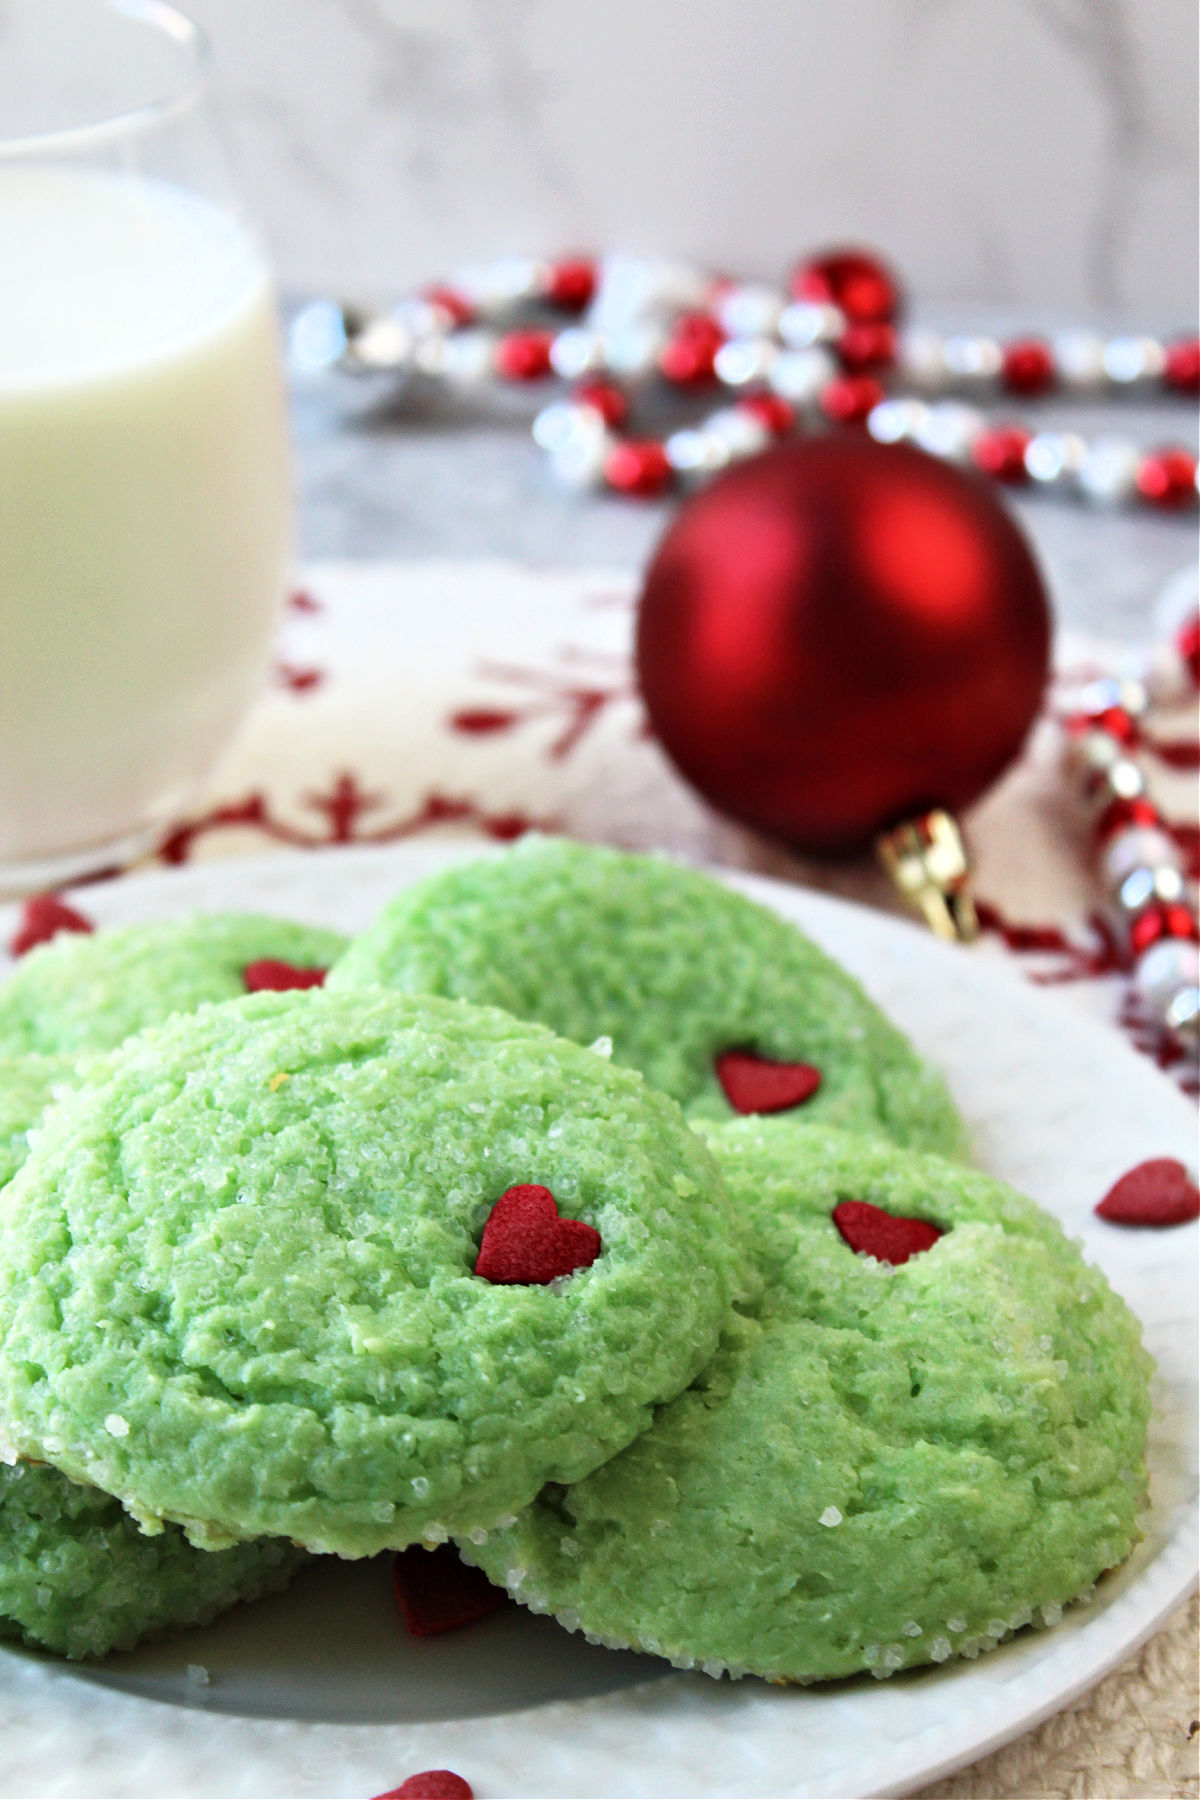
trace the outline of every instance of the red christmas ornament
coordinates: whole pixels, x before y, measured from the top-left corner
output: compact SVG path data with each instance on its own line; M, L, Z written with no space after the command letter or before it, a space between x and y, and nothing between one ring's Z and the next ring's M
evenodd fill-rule
M1038 339L1010 341L1003 349L1002 380L1009 390L1023 394L1040 394L1052 387L1055 380L1055 364L1049 345Z
M775 448L734 468L684 505L658 548L645 580L638 623L637 658L642 692L659 741L682 772L719 810L807 852L859 851L887 828L936 808L961 810L986 789L1015 757L1038 710L1047 674L1051 622L1043 584L1023 535L981 481L915 449L824 437Z
M1031 433L1021 427L998 425L982 432L971 447L971 455L976 466L987 475L1011 485L1021 485L1029 479L1024 456L1031 440Z

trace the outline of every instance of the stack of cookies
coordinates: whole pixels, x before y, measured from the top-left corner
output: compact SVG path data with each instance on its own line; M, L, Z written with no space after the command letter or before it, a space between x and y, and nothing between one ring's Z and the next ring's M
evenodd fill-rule
M96 1656L282 1585L306 1555L358 1556L451 1540L519 1601L605 1644L635 1647L685 1667L803 1682L975 1655L1027 1624L1049 1622L1137 1542L1150 1371L1134 1318L1046 1213L967 1165L964 1133L944 1086L846 973L788 923L701 874L655 859L535 838L404 890L358 940L262 917L209 917L58 938L24 957L0 994L0 1631L73 1656Z

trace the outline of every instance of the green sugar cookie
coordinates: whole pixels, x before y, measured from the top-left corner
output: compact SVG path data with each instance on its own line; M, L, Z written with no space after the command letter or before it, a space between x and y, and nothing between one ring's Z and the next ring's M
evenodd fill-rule
M204 1003L236 997L247 992L244 970L266 958L303 968L327 967L343 950L346 940L336 932L267 916L215 913L120 927L89 934L65 932L25 955L0 987L0 1056L34 1053L71 1055L114 1047L133 1032Z
M37 1123L56 1093L73 1085L76 1063L73 1057L35 1054L0 1056L0 1190L11 1179L27 1156L29 1132Z
M130 1647L146 1636L210 1621L233 1604L283 1588L305 1556L283 1540L264 1540L214 1552L194 1548L174 1524L155 1536L145 1536L117 1501L93 1487L74 1483L53 1468L20 1464L0 1467L0 1637L13 1637L75 1658L94 1657Z
M393 994L313 990L210 1005L131 1038L47 1115L0 1208L0 1419L13 1448L114 1493L148 1526L173 1518L206 1544L277 1535L352 1557L487 1526L530 1501L546 1479L577 1480L629 1441L710 1359L727 1311L729 1198L708 1149L669 1099L594 1053L491 1009ZM492 1212L512 1187L548 1189L565 1225L519 1219L499 1233ZM512 1259L552 1250L562 1236L574 1254L553 1282L514 1277ZM473 1273L486 1226L495 1281Z
M558 840L528 839L507 854L446 870L400 893L330 971L331 990L378 984L497 1005L583 1044L610 1037L614 1062L641 1070L650 1084L671 1095L692 1119L729 1119L735 1112L718 1077L717 1061L731 1051L817 1070L821 1082L813 1094L802 1078L796 1117L884 1134L899 1142L952 1154L962 1148L962 1128L944 1087L850 977L797 929L766 909L699 872L667 861Z
M1134 1317L1046 1214L1002 1184L960 1167L843 1133L745 1120L717 1129L711 1139L758 1263L713 1362L631 1447L577 1486L551 1485L515 1523L467 1553L520 1600L605 1643L647 1650L684 1666L800 1682L976 1655L1028 1621L1049 1622L1133 1547L1145 1488L1148 1362ZM839 1213L846 1227L929 1240L928 1221L943 1234L898 1267L849 1248L831 1215L846 1200L895 1216L881 1221L860 1205Z

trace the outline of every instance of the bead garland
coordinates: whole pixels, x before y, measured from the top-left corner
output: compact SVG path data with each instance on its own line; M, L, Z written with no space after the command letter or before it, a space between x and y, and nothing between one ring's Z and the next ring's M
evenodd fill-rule
M1144 681L1106 679L1087 684L1064 720L1067 735L1065 759L1091 817L1098 875L1138 1004L1151 1024L1178 1040L1194 1058L1200 1050L1200 929L1195 906L1189 902L1184 858L1162 815L1148 798L1145 775L1135 756L1154 707L1179 702L1200 687L1200 620L1193 614L1175 633L1167 648L1157 655Z
M571 395L539 412L533 433L564 485L648 496L695 483L801 427L830 425L864 428L879 442L910 441L929 452L976 468L1007 485L1030 485L1103 505L1138 502L1166 510L1193 506L1197 495L1196 457L1179 445L1144 450L1125 437L1036 430L1020 422L990 421L971 399L1134 392L1184 397L1200 392L1200 340L1074 332L1009 338L900 328L901 294L895 279L877 258L852 250L807 260L793 271L788 292L706 276L686 267L645 259L505 258L428 289L385 313L366 313L330 302L316 302L299 314L292 328L292 358L305 369L335 366L358 373L421 374L466 389L495 380L526 384L554 377L572 384ZM657 378L679 392L728 389L732 401L662 440L629 434L628 392ZM575 317L559 329L513 323L531 311ZM909 392L888 392L893 378Z

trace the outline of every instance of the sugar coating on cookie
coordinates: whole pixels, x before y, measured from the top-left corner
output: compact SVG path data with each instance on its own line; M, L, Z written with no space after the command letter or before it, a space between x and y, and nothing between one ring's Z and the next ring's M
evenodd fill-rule
M214 1552L194 1548L177 1525L147 1537L117 1501L93 1487L75 1483L53 1468L20 1463L0 1467L0 1635L79 1659L130 1648L146 1636L207 1622L234 1604L282 1589L306 1557L284 1540L264 1540Z
M668 861L555 839L530 838L503 855L448 869L400 893L330 971L333 989L376 983L497 1005L583 1044L609 1037L615 1063L640 1069L649 1083L671 1095L693 1119L733 1117L716 1065L725 1052L749 1050L760 1057L813 1066L821 1080L794 1114L806 1120L880 1132L899 1142L952 1154L962 1149L962 1127L944 1086L854 980L793 925L703 873Z
M76 1058L69 1056L32 1055L0 1055L0 1188L4 1187L24 1161L28 1151L30 1133L56 1095L74 1085Z
M758 1258L714 1361L633 1446L575 1487L552 1486L508 1530L464 1551L524 1603L606 1644L637 1647L687 1667L801 1682L976 1655L1026 1623L1047 1623L1133 1548L1145 1487L1148 1362L1134 1317L1046 1214L1002 1184L933 1157L918 1156L839 1132L738 1122L713 1131L714 1148ZM830 1215L847 1198L941 1227L941 1238L897 1268L849 1248Z
M647 1425L651 1406L680 1392L711 1356L726 1312L730 1261L727 1191L707 1147L668 1098L597 1055L493 1009L394 994L310 990L212 1005L129 1039L85 1086L50 1111L0 1210L0 1419L12 1446L118 1495L146 1525L171 1517L207 1544L275 1534L352 1557L492 1524L530 1501L546 1479L578 1480ZM594 1227L603 1246L593 1262L546 1284L495 1284L473 1273L485 1224L503 1193L526 1182L548 1188L562 1216Z
M261 914L194 914L175 919L112 928L91 934L63 933L27 954L0 984L0 1056L28 1053L71 1054L114 1047L131 1033L207 1002L233 998L246 993L245 968L264 959L275 959L303 968L328 967L345 948L346 938L336 932Z

